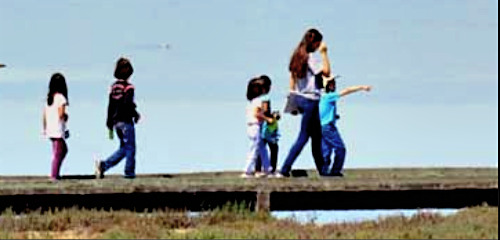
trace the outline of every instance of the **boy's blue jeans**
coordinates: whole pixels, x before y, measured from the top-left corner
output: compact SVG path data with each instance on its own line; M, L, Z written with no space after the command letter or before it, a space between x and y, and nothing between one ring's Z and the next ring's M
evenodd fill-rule
M284 175L288 175L294 162L300 153L310 137L311 139L311 145L312 153L315 163L317 170L321 173L323 166L324 159L323 161L321 142L321 127L319 115L319 100L313 100L301 97L297 99L297 103L299 107L302 111L302 115L301 126L298 138L290 150L286 159L280 171Z
M324 175L339 174L342 170L346 154L345 146L340 134L333 122L326 125L322 126L322 143L324 163L322 173ZM331 162L331 158L332 150L334 150L335 154L333 166L330 171L329 169Z
M104 171L105 171L119 163L123 158L126 158L125 171L125 177L135 177L135 153L136 149L135 140L135 129L133 123L119 122L115 124L116 133L120 141L120 145L119 149L104 162Z

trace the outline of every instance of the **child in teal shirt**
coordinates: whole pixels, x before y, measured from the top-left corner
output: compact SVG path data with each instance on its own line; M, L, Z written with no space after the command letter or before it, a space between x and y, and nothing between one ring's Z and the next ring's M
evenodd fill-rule
M322 149L324 161L323 168L320 175L327 176L336 176L343 177L342 170L346 154L345 145L336 127L337 111L336 104L339 98L361 90L367 91L371 91L371 86L364 85L358 86L352 86L342 90L340 92L336 92L336 83L335 78L332 77L324 80L326 81L325 91L320 98L319 107L320 118L322 130ZM332 149L335 153L334 162L330 170Z

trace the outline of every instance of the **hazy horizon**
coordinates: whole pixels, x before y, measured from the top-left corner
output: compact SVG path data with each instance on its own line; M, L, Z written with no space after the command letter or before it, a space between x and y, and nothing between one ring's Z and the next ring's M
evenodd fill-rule
M8 66L0 69L0 132L4 137L0 139L0 175L48 175L50 171L51 143L41 137L41 113L50 76L55 72L62 72L67 80L69 91L69 127L72 135L68 142L69 153L62 166L61 174L93 174L93 155L108 157L118 146L117 140L109 141L105 124L108 88L113 81L114 64L120 55L129 57L136 71L130 80L136 85L136 101L143 118L137 126L137 174L237 170L243 171L248 145L245 127L245 83L254 75L268 74L273 82L271 97L273 108L282 111L288 87L288 63L290 55L308 27L317 27L328 44L333 73L341 75L338 88L361 84L373 85L373 92L354 94L339 101L340 118L338 126L347 146L345 168L404 167L498 167L498 2L491 0L465 1L447 0L440 1L422 0L329 1L265 0L235 2L226 0L158 1L67 1L3 0L0 10L0 62ZM301 119L285 114L280 122L281 136L278 164L279 168L298 134ZM294 168L315 168L308 143L295 163ZM109 173L123 174L123 162Z

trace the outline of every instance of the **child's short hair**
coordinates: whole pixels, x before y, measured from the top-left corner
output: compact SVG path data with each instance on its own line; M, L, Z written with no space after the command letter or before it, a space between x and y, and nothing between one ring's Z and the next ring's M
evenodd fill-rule
M114 75L115 78L125 80L129 78L133 73L133 68L129 60L125 58L122 57L117 61L115 70Z
M335 90L336 86L336 78L338 77L331 76L329 77L323 77L323 84L326 92L330 92L330 85L333 85Z
M261 95L262 91L261 87L262 87L261 79L259 78L253 78L248 82L246 95L247 99L248 100L250 101L257 97ZM259 90L255 91L256 87L258 87L257 89Z

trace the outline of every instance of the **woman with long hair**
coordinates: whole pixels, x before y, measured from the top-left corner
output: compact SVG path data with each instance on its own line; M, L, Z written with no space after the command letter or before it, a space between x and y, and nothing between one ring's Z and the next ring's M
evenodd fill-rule
M322 85L322 81L316 79L322 79L322 76L330 76L331 72L329 60L327 54L327 47L323 40L322 34L315 28L307 30L299 44L293 53L289 64L290 78L290 91L297 95L296 103L302 116L300 132L298 137L289 152L280 171L283 176L289 177L292 166L298 156L309 139L311 137L312 153L316 167L320 175L323 166L323 162L321 143L321 129L319 113L319 102ZM319 51L321 57L321 61L313 57L313 52Z

